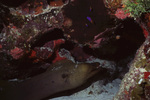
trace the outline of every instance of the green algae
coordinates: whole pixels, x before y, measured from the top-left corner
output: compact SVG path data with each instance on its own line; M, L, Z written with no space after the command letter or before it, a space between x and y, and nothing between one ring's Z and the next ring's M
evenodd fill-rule
M149 73L150 71L150 63L147 63L145 68Z
M126 13L130 13L130 16L136 18L140 17L143 13L147 13L150 12L150 1L148 0L128 0L125 4L125 8L124 9L128 12Z
M132 100L141 100L141 96L143 93L143 87L142 87L139 85L138 85L132 90L131 95Z
M137 68L144 67L146 65L147 61L147 59L142 59L136 63L135 66Z

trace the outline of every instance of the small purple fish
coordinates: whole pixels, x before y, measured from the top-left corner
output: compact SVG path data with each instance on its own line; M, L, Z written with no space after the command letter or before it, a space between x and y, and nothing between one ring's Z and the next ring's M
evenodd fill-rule
M88 24L85 24L86 27L89 27Z
M93 20L91 19L92 18L87 16L87 18L92 24L93 22Z
M93 10L93 9L90 5L90 12L94 11Z

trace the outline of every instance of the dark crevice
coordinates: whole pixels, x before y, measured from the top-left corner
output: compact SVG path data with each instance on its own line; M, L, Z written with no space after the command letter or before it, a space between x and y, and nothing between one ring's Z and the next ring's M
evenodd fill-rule
M60 48L62 48L66 49L70 51L71 50L76 46L74 45L78 45L77 44L71 41L66 40L65 43L60 46Z
M2 30L4 28L1 22L0 23L0 35Z
M84 47L84 50L86 53L94 55L94 56L102 59L111 60L116 60L114 61L118 60L123 59L131 55L135 54L136 51L141 45L145 40L145 38L143 34L143 30L141 28L138 23L137 23L132 19L127 19L123 21L122 21L120 26L118 27L114 30L114 34L112 33L111 32L111 36L106 37L110 40L108 41L104 41L102 45L101 44L100 48L93 49L86 47ZM120 39L116 40L116 38L110 38L114 36L114 37L117 36L118 34L120 37Z
M40 47L44 45L46 43L50 41L64 38L63 31L61 29L57 29L56 27L56 29L49 31L45 33L40 37L39 36L39 40L38 38L37 41L32 45L31 49L33 49L35 47Z
M0 4L1 3L7 6L12 7L17 7L21 5L22 4L28 0L0 0Z

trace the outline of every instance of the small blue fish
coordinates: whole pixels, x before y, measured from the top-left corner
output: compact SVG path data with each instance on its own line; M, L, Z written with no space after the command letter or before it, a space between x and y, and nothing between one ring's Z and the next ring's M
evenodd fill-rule
M93 10L93 9L90 5L90 12L94 11Z
M92 18L87 16L87 18L93 25L93 20L91 19Z
M85 24L86 27L89 27L88 24Z

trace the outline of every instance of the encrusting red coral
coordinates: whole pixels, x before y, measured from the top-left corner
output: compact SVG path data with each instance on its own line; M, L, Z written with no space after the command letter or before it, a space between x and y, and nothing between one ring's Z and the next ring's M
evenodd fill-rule
M61 60L66 59L65 57L61 57L59 54L58 50L56 51L56 55L55 59L51 62L54 63Z
M24 51L20 48L16 47L10 51L11 56L15 59L17 59L21 58L24 54Z
M65 58L60 57L58 53L59 44L60 46L61 44L65 43L65 40L64 39L60 39L56 40L50 41L44 44L43 46L39 47L35 47L34 50L31 50L29 57L30 58L35 60L32 62L36 63L43 60L47 59L51 57L53 53L56 53L56 57L55 57L53 62L55 62L63 59Z
M146 38L147 38L149 33L148 32L145 28L141 26L142 30L143 28L143 33L145 37Z
M31 53L32 54L28 57L31 58L35 58L36 56L36 51L32 50Z
M0 45L0 50L2 47L2 45Z
M55 40L54 43L54 47L56 46L60 46L58 45L65 43L65 40L61 39L57 39L59 40Z
M116 12L115 11L115 16L119 19L124 19L128 17L129 17L130 13L126 13L121 9L118 8Z

